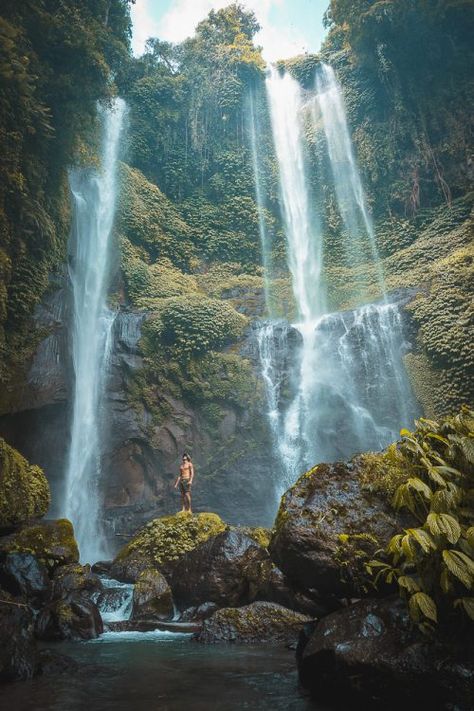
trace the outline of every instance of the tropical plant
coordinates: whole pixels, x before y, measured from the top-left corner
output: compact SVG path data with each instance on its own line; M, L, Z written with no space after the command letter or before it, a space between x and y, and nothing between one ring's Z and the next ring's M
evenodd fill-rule
M417 523L392 537L385 551L386 559L369 561L367 568L375 577L375 585L383 578L388 583L397 582L401 594L407 601L411 618L425 631L432 629L437 622L450 616L454 610L460 610L474 621L474 473L474 412L464 407L460 413L439 423L426 419L416 421L416 431L401 430L402 441L398 446L398 455L406 467L406 480L397 488L393 500L394 507L398 510L406 509Z

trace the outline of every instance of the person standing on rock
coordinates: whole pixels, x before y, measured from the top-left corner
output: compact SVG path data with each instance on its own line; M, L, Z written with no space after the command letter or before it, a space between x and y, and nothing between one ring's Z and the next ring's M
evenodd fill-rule
M180 472L175 483L174 488L177 488L179 483L181 493L182 503L182 512L187 512L192 513L191 506L191 488L194 476L194 467L189 454L185 452L182 457L182 462L180 466Z

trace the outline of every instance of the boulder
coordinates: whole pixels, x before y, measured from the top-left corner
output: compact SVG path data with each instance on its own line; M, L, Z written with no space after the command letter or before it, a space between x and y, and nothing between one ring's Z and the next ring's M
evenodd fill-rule
M109 576L110 570L112 565L112 561L98 561L91 566L91 572L98 575L104 575Z
M27 599L29 603L35 607L39 606L50 596L51 586L46 566L30 553L13 552L0 554L0 585L11 594L15 596L21 596Z
M158 571L153 569L149 569L142 572L138 577L134 587L133 596L132 619L147 619L170 620L173 616L174 610L171 589L163 575Z
M4 439L0 438L0 529L6 529L23 524L34 518L43 517L46 513L50 504L50 492L48 482L43 472L39 467L30 465L28 461L16 450L7 444Z
M386 545L391 537L408 523L394 512L389 503L389 497L380 485L384 480L384 455L361 455L348 463L320 464L302 476L286 493L282 499L269 549L272 559L294 585L301 589L315 589L321 596L330 595L360 597L367 593L363 563L374 555L376 550ZM379 484L375 487L368 471L378 456L380 464Z
M41 610L37 618L35 631L38 638L44 640L83 640L97 638L103 631L102 620L98 609L93 602L77 594L73 594L69 599L54 601Z
M59 566L79 562L79 553L72 524L66 518L53 521L46 521L25 527L18 531L0 539L0 553L30 553L48 568L49 573Z
M25 605L14 600L6 591L0 590L0 681L11 681L23 679L29 679L34 675L37 661L37 652L34 637L34 617L32 611Z
M300 682L318 699L341 703L352 708L404 708L471 709L474 687L474 652L471 643L467 641L465 647L442 642L439 636L434 639L424 636L413 627L404 603L400 599L391 597L383 600L364 600L329 615L318 623L303 648L298 649Z
M209 539L193 550L184 555L174 570L171 580L171 585L176 602L181 609L208 601L213 602L222 607L235 606L250 602L249 596L251 588L256 589L259 564L269 560L268 552L238 529L231 529Z
M73 563L56 568L53 575L53 599L64 599L75 593L84 597L90 597L95 593L101 592L103 588L100 578L92 572L89 565L83 566L79 564Z
M211 616L218 608L216 604L212 602L205 602L198 606L194 606L186 609L180 615L180 621L185 622L201 621Z
M218 515L211 513L202 513L194 515L180 513L175 515L156 519L147 524L117 555L110 570L110 577L125 582L135 582L140 574L147 569L157 569L166 576L170 573L182 556L210 537L225 530L226 526Z
M226 608L218 610L210 617L203 621L201 631L196 637L197 641L208 643L221 642L239 642L252 644L265 643L276 643L290 645L295 644L303 626L310 618L277 604L262 601L252 603L246 606L237 608Z

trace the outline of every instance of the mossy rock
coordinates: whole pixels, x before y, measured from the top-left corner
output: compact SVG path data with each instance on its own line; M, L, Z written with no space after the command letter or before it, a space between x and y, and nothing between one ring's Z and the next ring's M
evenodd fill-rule
M155 569L146 569L138 577L134 587L133 598L132 619L149 619L168 620L172 619L174 611L171 589L163 575Z
M150 522L123 548L119 552L114 561L111 571L111 576L119 580L123 580L127 582L135 582L140 574L147 569L156 569L161 571L166 575L183 556L187 552L193 549L201 543L225 530L227 526L216 513L202 513L194 515L179 513L174 515L156 519Z
M60 519L55 521L47 521L26 527L14 533L0 539L0 551L8 553L15 552L30 553L47 566L51 572L60 566L79 562L79 552L71 522L66 519Z
M323 596L332 595L359 597L369 593L364 565L401 527L412 524L410 520L393 511L390 503L394 490L409 476L396 454L396 446L392 445L383 453L366 453L358 456L348 463L320 464L303 475L283 496L269 548L272 559L294 585L303 590L317 589Z
M270 541L272 533L271 529L260 527L239 527L237 528L257 543L264 548L268 548Z
M7 528L23 524L32 519L45 516L50 504L50 491L48 482L42 470L37 466L33 466L15 449L0 438L0 528Z
M286 608L277 604L263 601L237 608L226 608L218 610L210 617L204 621L202 630L197 636L197 640L201 642L210 643L226 641L252 644L267 643L291 644L297 642L303 626L310 618L302 614Z

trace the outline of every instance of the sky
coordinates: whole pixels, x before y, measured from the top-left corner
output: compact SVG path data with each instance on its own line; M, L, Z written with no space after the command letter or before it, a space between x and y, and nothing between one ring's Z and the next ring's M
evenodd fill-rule
M242 5L254 11L262 28L256 37L256 43L263 47L263 56L269 62L294 56L306 52L317 52L326 34L321 22L330 0L240 0ZM197 24L206 17L211 9L219 9L231 4L232 0L137 0L131 7L133 26L133 37L132 46L135 55L142 55L147 37L156 37L177 44L192 35Z

